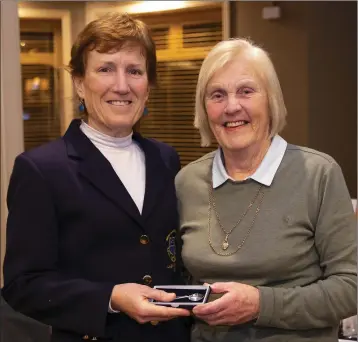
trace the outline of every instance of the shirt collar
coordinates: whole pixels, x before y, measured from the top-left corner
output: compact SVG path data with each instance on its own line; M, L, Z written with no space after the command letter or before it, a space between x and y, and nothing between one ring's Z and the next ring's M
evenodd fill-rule
M273 139L271 144L264 158L254 174L247 178L248 179L250 178L266 186L270 186L286 151L287 143L283 138L278 135L276 135ZM213 162L212 171L213 188L217 188L228 180L234 181L227 173L223 164L221 155L222 155L220 148L216 150Z

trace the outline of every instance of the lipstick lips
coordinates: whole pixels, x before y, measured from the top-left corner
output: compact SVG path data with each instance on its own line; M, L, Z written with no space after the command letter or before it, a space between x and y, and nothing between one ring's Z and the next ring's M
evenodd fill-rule
M105 101L108 103L112 105L118 106L122 106L129 105L133 102L129 100L108 100L110 101Z
M243 126L249 123L249 121L243 120L238 120L236 121L228 121L223 124L224 127L229 128L234 128L238 127Z

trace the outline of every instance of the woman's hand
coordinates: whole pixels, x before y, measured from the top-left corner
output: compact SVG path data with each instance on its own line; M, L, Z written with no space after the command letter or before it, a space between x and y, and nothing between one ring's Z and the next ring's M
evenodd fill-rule
M127 283L116 285L113 289L111 297L111 307L115 310L123 312L140 323L146 323L150 321L165 321L180 316L189 316L190 312L184 309L164 307L165 306L158 306L148 301L149 298L164 302L172 301L176 297L174 293L168 293L164 291L151 288L150 287L134 283Z
M210 325L234 325L241 324L254 319L258 317L259 311L259 291L257 288L244 284L232 282L220 282L210 285L212 294L225 293L222 297L209 303L196 306L193 310L193 313L199 318L205 321Z

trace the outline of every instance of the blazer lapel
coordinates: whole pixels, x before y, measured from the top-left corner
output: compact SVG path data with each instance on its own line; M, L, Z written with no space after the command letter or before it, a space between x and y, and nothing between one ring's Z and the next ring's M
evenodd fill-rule
M138 209L125 187L113 169L109 162L102 154L82 132L79 127L80 123L80 120L74 120L71 124L64 137L67 145L68 155L72 158L79 159L79 173L85 178L105 196L109 199L116 205L127 212L139 225L143 226L143 222Z
M160 196L163 191L167 185L170 178L169 171L166 166L161 157L160 150L148 139L143 138L140 134L134 132L133 138L139 143L145 154L146 176L146 181L145 194L142 214L143 220L146 220L153 211L156 204L158 204Z

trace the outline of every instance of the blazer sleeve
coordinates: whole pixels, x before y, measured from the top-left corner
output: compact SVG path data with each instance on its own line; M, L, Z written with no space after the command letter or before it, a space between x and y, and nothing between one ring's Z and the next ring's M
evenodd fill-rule
M173 171L174 171L175 175L180 171L181 167L180 157L176 150L173 149L173 151L171 159L171 163Z
M268 326L285 329L299 329L322 328L336 325L340 320L356 314L357 310L357 246L356 242L357 224L350 198L341 169L336 163L332 163L321 181L321 202L315 232L315 245L320 257L320 265L323 271L323 276L321 280L303 287L287 288L258 287L260 292L260 314L255 324L261 326Z
M180 221L178 216L178 226L176 236L176 266L178 281L179 284L190 284L191 282L191 276L185 267L181 256L182 252L182 238L179 229L180 225ZM174 148L170 158L171 162L171 169L173 170L175 177L181 168L180 156L179 155ZM177 201L177 202L179 206L179 201Z
M49 187L35 162L26 155L22 154L16 158L12 175L10 181L7 200L9 211L7 225L6 252L4 263L4 279L5 285L2 291L3 297L15 310L55 328L81 334L100 336L104 335L110 297L115 284L95 282L75 277L60 271L58 254L59 234L60 228L55 206Z

